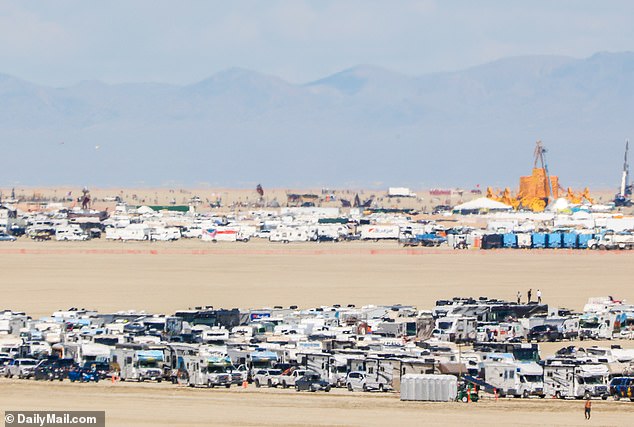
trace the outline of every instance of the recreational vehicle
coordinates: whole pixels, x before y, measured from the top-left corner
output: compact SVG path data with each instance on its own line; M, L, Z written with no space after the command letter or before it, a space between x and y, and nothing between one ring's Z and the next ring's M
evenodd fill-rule
M544 366L544 392L547 396L561 398L571 397L587 399L593 397L600 397L606 400L609 395L607 383L609 373L608 366L601 364L581 364L577 363L573 360L558 360L549 360Z

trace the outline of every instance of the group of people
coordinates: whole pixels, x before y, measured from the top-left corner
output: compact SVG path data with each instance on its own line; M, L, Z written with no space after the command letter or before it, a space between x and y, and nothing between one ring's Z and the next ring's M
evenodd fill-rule
M541 304L542 300L542 293L540 289L537 289L536 293L537 301L538 304ZM528 290L527 295L527 303L530 304L532 300L532 288ZM520 291L518 291L517 294L517 304L521 304L521 296L522 296Z

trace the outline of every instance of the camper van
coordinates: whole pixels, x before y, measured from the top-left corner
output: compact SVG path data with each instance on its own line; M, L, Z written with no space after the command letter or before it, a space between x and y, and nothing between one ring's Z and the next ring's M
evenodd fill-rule
M140 241L149 240L150 238L151 229L143 224L132 224L128 226L123 228L110 227L106 228L106 239L109 240L134 241Z
M154 381L161 382L163 378L163 368L164 356L163 351L154 349L146 349L139 346L117 346L112 352L111 357L112 363L118 365L118 370L121 381L134 380L141 382L146 381Z
M232 383L232 366L230 358L223 356L214 355L205 357L197 356L184 356L185 365L188 375L188 385L191 387L197 387L204 386L210 388L218 386L230 387Z
M394 365L392 360L376 357L368 357L365 362L366 372L365 382L366 390L373 390L384 391L393 390L394 386L393 385Z
M587 399L593 397L600 397L605 400L609 395L609 390L607 385L609 370L607 366L603 364L579 364L569 360L548 360L544 366L544 392L547 396L561 398L571 397Z
M88 240L89 236L85 233L83 231L80 227L61 227L56 229L55 235L55 239L59 241L81 241Z
M476 331L477 319L474 317L447 316L437 319L433 336L438 339L444 341L449 341L458 343L465 342L473 342L476 338Z
M627 321L627 317L625 313L617 311L608 311L606 312L595 312L585 313L580 317L579 324L579 337L582 339L612 339L615 335L619 336L621 333L621 325L625 325Z
M487 360L482 362L482 375L486 383L497 389L501 396L529 397L534 396L544 397L543 369L539 364L532 362L516 362L511 358L507 360Z
M274 242L281 242L285 243L296 242L305 242L313 240L316 238L315 232L308 227L301 227L303 226L293 227L279 225L276 229L271 232L269 237L269 241Z

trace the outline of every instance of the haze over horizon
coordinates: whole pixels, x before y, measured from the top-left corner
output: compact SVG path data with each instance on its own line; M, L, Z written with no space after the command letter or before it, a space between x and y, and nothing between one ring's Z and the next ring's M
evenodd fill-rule
M204 185L249 188L259 181L270 187L353 187L516 186L518 177L530 173L534 143L539 138L547 145L551 172L560 176L563 186L615 188L619 181L624 141L633 135L629 111L634 98L634 28L628 22L634 3L619 0L610 9L591 1L577 1L516 3L415 0L392 3L367 1L283 1L232 3L190 0L178 4L162 0L115 1L104 3L63 0L53 3L0 1L0 144L5 160L0 185L74 185L111 186Z

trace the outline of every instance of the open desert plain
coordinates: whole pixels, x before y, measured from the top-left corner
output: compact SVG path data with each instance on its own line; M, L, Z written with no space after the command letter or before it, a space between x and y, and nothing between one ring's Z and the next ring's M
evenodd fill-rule
M519 289L524 296L529 288L542 290L546 304L581 310L588 297L610 295L619 299L634 300L634 258L627 252L511 250L501 251L457 251L422 248L405 249L395 243L354 242L278 244L255 240L242 244L215 244L194 240L169 243L120 243L98 240L83 242L34 242L22 239L0 245L0 255L3 261L1 307L24 311L36 317L49 315L54 310L75 307L93 308L103 312L132 309L168 313L194 306L254 308L274 305L307 307L330 304L407 304L430 310L437 299L459 296L483 296L513 299ZM328 394L307 394L275 389L192 390L186 387L161 384L104 383L77 385L0 379L0 393L3 409L79 409L106 410L107 426L182 425L496 425L631 425L634 420L634 407L630 402L595 401L592 421L583 419L583 402L533 399L484 399L476 404L400 402L396 393L348 393L335 390ZM566 343L556 343L541 350L551 354ZM624 347L631 347L629 340L621 342Z

